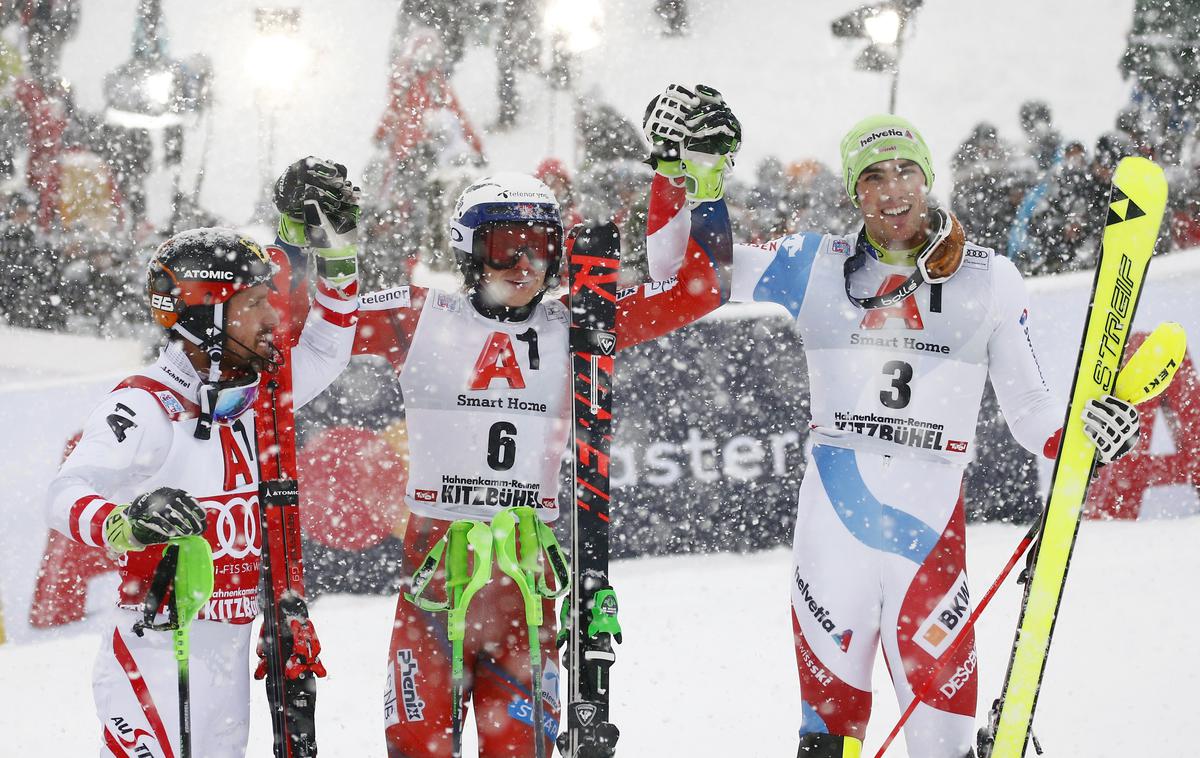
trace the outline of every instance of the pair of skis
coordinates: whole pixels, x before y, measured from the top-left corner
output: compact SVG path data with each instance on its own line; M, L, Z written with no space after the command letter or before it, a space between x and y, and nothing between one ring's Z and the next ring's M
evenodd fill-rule
M311 758L317 755L315 728L316 679L326 674L319 657L320 645L309 617L304 591L300 517L290 350L296 344L303 315L298 299L308 292L293 292L292 263L283 249L273 246L266 248L278 270L270 300L281 316L274 343L280 348L279 361L261 376L259 393L255 403L258 459L260 476L259 509L262 536L260 596L264 610L255 678L265 679L272 722L274 758Z
M992 708L990 722L979 738L981 758L1023 758L1031 733L1031 725L1069 565L1095 463L1095 450L1082 429L1084 404L1105 394L1149 393L1169 382L1169 375L1137 376L1135 372L1120 372L1121 362L1166 205L1167 185L1161 169L1145 158L1123 158L1114 174L1107 217L1071 395L1049 495L1031 561L1020 617L1002 693ZM1182 348L1182 332L1163 339ZM1129 379L1120 382L1118 373L1126 373Z

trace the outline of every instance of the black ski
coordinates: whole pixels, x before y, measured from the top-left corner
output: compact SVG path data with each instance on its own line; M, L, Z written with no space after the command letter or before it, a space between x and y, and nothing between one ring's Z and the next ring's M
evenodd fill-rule
M575 418L573 443L574 461L572 516L571 591L564 615L569 693L565 710L567 727L558 740L559 750L569 758L606 758L614 754L619 731L609 720L609 670L616 658L612 643L621 641L616 597L608 578L609 548L609 458L612 435L611 389L616 343L616 294L620 249L619 232L613 223L575 227L568 242L570 285L572 376Z

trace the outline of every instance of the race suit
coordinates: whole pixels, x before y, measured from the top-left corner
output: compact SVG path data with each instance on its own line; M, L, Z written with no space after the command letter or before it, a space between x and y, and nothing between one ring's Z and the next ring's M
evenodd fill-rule
M407 286L364 295L355 351L384 355L397 370L404 400L410 455L405 501L412 512L404 537L404 572L410 576L453 519L469 518L487 521L506 506L530 506L547 522L558 518L559 475L571 428L570 315L565 299L539 302L523 321L498 320L480 313L470 294ZM545 705L544 739L551 754L559 716L558 667L551 652L544 655L542 681L532 684L523 600L516 586L498 574L470 603L464 648L467 700L473 703L481 758L515 758L533 755L531 686L541 687ZM390 758L417 758L449 755L451 744L451 659L444 615L427 614L401 597L398 601L387 666L387 689L384 706L385 737ZM696 210L696 234L686 242L678 277L619 293L617 327L618 350L665 334L718 305L717 278L709 256L728 255L728 219L723 208ZM540 636L541 651L553 651L556 628L553 603L546 600Z
M214 592L191 628L190 687L193 755L231 758L245 755L249 723L249 635L258 607L261 535L258 508L259 472L253 407L228 424L214 424L210 439L195 438L201 378L178 341L171 341L154 364L119 383L89 415L79 441L50 485L46 510L50 527L91 547L105 547L104 521L116 506L160 487L181 488L207 510L207 538L214 557ZM131 633L164 546L159 545L122 554L117 561L121 583L115 618L105 629L93 676L94 699L102 727L102 756L166 757L179 755L177 669L169 632ZM295 408L306 404L327 387L350 361L357 307L356 283L337 289L319 279L315 302L296 345L291 348ZM291 247L288 256L300 261L301 251Z
M1020 274L1008 259L968 242L960 270L943 285L923 285L904 300L878 309L864 310L846 296L846 259L861 255L862 265L849 278L850 293L859 298L889 293L912 274L913 267L882 263L865 236L798 233L757 245L734 245L729 300L777 303L788 312L801 336L808 365L811 405L808 464L799 493L793 552L791 606L801 693L800 734L825 733L863 739L871 707L871 674L876 647L882 646L902 710L939 664L941 673L906 725L906 739L911 755L962 758L973 746L977 662L973 640L964 641L951 660L942 660L970 612L966 572L962 473L971 456L984 382L990 378L1007 424L1019 443L1036 454L1055 455L1062 414L1045 385L1030 336L1027 298ZM667 275L679 262L689 224L681 189L656 176L650 206L652 221L649 252L652 275Z

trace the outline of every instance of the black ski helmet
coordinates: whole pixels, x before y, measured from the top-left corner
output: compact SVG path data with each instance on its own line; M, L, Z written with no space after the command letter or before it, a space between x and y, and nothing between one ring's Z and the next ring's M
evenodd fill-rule
M152 314L160 325L203 349L218 363L224 341L224 304L239 291L262 284L271 284L274 268L261 246L247 237L225 228L200 228L185 231L175 235L163 243L150 261L148 275L148 297Z

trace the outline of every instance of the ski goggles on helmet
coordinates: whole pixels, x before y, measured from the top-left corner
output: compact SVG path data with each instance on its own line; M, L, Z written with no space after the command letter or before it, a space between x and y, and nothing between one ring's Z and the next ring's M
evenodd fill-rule
M526 256L534 267L544 271L555 270L562 254L562 234L560 226L543 223L526 221L502 221L488 224L485 228L475 233L475 251L484 264L495 269L510 269L517 265L522 256Z
M247 411L253 405L257 395L260 379L259 373L254 373L248 376L226 381L221 381L216 384L216 399L213 404L212 413L213 420L218 423L230 423Z

